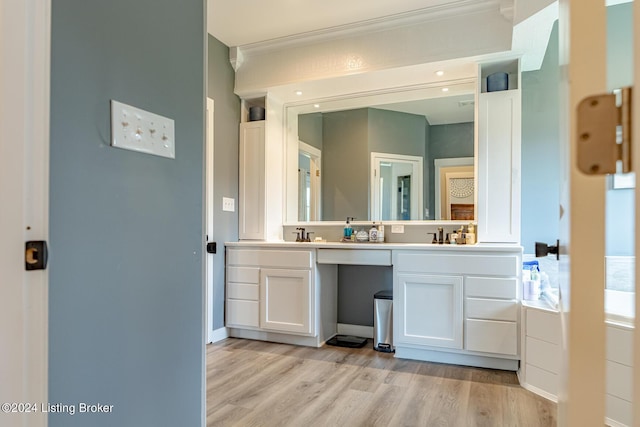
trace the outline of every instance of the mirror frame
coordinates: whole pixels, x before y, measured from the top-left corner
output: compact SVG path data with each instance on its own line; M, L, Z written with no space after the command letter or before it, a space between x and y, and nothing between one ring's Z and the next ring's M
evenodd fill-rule
M477 77L406 86L401 86L356 93L349 93L334 97L286 103L283 106L284 113L283 122L285 179L284 186L284 212L283 225L287 226L310 225L335 225L344 223L339 220L305 221L298 221L298 181L297 177L298 161L298 115L320 112L329 112L368 107L406 101L447 97L466 94L473 94L475 107L474 120L477 120L478 96ZM384 223L413 224L453 224L466 221L438 220L397 220ZM477 145L478 135L474 132L474 158L477 158ZM477 188L477 167L474 171L475 184ZM322 105L320 109L313 106L317 104ZM446 92L441 89L448 88ZM365 222L371 222L368 218Z

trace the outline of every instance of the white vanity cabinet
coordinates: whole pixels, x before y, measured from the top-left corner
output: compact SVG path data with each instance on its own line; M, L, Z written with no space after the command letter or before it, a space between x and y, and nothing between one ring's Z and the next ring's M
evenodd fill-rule
M265 171L265 121L255 121L253 122L245 122L240 124L239 156L240 161L239 168L239 239L265 240L265 200L266 188Z
M472 249L457 248L444 252L394 251L394 337L397 357L511 370L517 370L519 355L519 274L521 263L521 250L518 246L511 251L479 252Z
M336 332L336 310L335 306L337 273L335 266L316 266L316 250L307 248L283 248L261 247L259 244L255 246L227 247L227 269L226 324L230 336L235 337L256 339L310 346L320 346L325 340ZM325 309L321 312L320 305L324 301Z
M239 173L238 210L238 236L240 240L270 241L269 240L282 240L284 178L284 148L282 138L282 122L277 112L282 108L277 102L268 97L241 101L243 121L249 117L249 109L253 106L265 107L266 113L266 120L244 121L240 123L239 134Z
M521 97L520 90L507 90L497 92L479 93L478 120L478 164L477 169L478 181L477 207L478 229L478 240L484 242L520 243L521 146Z

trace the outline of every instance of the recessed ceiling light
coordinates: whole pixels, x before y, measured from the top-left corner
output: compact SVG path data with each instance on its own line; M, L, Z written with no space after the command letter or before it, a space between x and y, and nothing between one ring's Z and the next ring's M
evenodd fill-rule
M318 108L321 106L318 104L314 104L314 108Z
M295 94L299 96L302 95L303 92L299 90L298 90L294 92L296 93Z
M444 75L444 71L440 70L439 70L434 73L438 76L442 76Z
M448 92L449 90L449 88L445 87L443 87L442 90L442 92Z

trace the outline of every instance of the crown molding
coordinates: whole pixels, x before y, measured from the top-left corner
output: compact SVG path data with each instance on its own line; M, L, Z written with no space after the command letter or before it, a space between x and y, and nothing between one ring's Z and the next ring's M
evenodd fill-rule
M500 13L513 7L513 0L458 0L443 5L435 6L364 21L307 32L300 33L255 43L235 47L236 50L242 51L245 56L321 42L333 40L347 36L359 35L383 30L387 30L424 23L445 18L489 11L493 10Z

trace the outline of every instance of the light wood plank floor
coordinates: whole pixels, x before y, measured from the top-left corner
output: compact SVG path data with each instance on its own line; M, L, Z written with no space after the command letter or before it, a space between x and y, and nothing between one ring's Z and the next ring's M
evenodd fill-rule
M350 349L328 346L319 349L231 338L207 346L207 426L453 426L532 426L556 426L556 404L520 388L515 373L510 372L397 359L392 355L373 351L370 345L362 349Z

